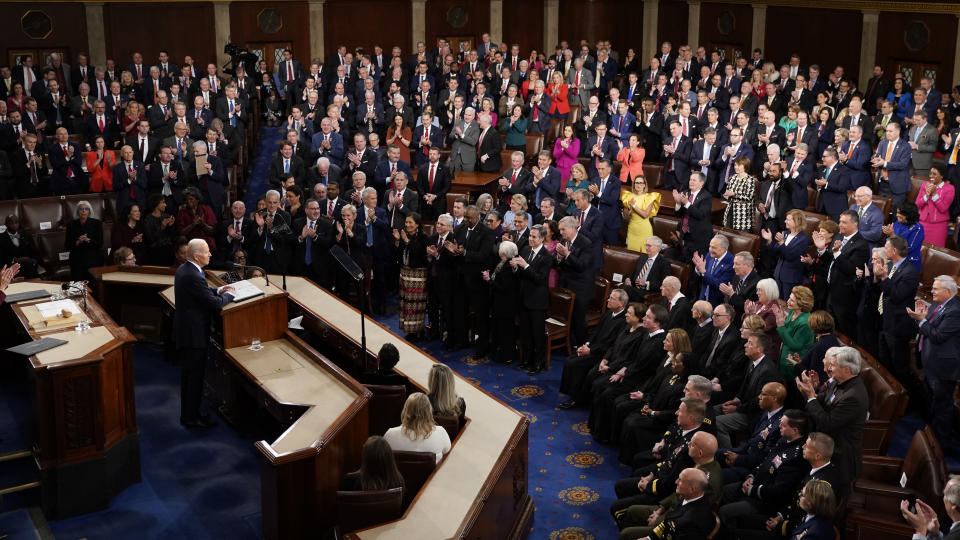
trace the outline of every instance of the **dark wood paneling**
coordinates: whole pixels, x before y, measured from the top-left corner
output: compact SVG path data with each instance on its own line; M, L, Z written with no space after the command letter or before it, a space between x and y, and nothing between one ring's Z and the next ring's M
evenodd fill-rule
M709 49L716 45L732 45L739 46L745 55L749 55L752 33L752 18L753 14L751 5L738 4L703 3L701 7L701 21L699 40L700 45ZM732 15L733 26L727 34L721 32L719 22L721 16ZM772 28L769 24L767 28Z
M307 2L234 2L230 4L231 37L233 42L242 46L247 43L258 42L263 43L292 42L295 57L307 67L311 59L309 25L309 11ZM268 6L282 16L283 24L280 30L274 33L264 33L258 26L257 15ZM330 29L342 21L326 19L326 28ZM223 43L217 45L222 48Z
M412 31L411 2L407 0L337 0L327 2L324 7L325 30L324 35L325 55L333 54L338 45L345 45L351 52L357 47L362 47L372 55L373 45L379 45L384 49L385 55L389 58L393 46L401 46L406 59L412 49ZM351 25L341 23L344 17L350 19L352 13L374 13L378 15L367 19L361 31Z
M635 0L598 0L591 2L580 0L559 0L559 35L561 40L567 40L575 51L580 40L587 39L592 49L598 39L610 39L613 49L624 55L628 48L633 48L640 54L643 36L643 3ZM615 25L610 23L616 21Z
M490 26L490 9L488 0L427 0L425 7L426 12L425 30L427 47L431 50L436 47L437 38L453 36L461 37L472 36L474 46L479 42L481 34L488 31ZM460 8L465 10L467 15L465 23L459 27L452 26L448 20L448 15L453 8ZM531 21L524 21L524 26L528 25ZM508 22L504 17L504 23ZM456 50L451 51L456 54Z
M862 14L858 11L842 10L831 10L825 11L791 7L769 6L767 12L768 27L763 48L763 58L773 61L777 67L788 62L791 54L798 53L801 59L801 65L819 64L826 75L838 65L844 66L846 76L857 78L859 70ZM808 39L798 38L796 34L785 37L775 31L785 21L798 28L816 29L816 35L825 37L823 39Z
M84 6L80 3L17 3L0 3L0 41L3 47L3 56L0 63L7 64L10 50L27 49L66 48L68 53L67 63L73 64L73 59L77 52L86 51L88 42ZM53 29L49 36L40 40L30 39L21 29L21 17L29 10L40 10L50 17ZM35 58L35 65L40 62Z
M957 34L957 19L951 16L930 14L902 13L882 13L879 17L877 56L877 62L884 67L888 77L893 77L897 59L928 64L939 64L939 71L936 85L938 89L945 90L950 88L953 78L953 55ZM921 23L928 29L929 43L917 51L909 50L905 44L904 33L908 25L915 21Z
M671 41L675 51L682 44L687 43L688 37L689 4L684 0L661 0L659 4L658 37L658 45L664 41ZM645 67L647 62L642 63Z
M544 51L543 19L544 9L543 0L503 0L503 34L502 41L511 44L516 43L520 45L521 54L526 58L533 47L548 56L553 54L557 44L551 42L548 49Z
M167 50L172 60L180 66L185 55L191 55L198 66L205 66L207 62L216 61L216 49L224 45L215 43L213 6L209 3L173 3L165 4L143 3L108 3L103 6L107 58L115 59L119 67L129 66L133 52L141 52L147 65L155 63L159 49Z

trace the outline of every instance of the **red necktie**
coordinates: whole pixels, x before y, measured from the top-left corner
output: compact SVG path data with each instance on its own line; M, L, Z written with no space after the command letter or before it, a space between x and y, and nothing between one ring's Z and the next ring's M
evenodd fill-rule
M294 78L293 74L292 61L288 61L287 64L288 80L289 82L293 82Z
M129 194L132 201L136 199L134 185L132 180L130 180L130 192ZM128 171L132 173L134 169L132 162L129 166Z
M423 152L425 156L429 156L429 146L423 146ZM425 127L425 137L428 141L429 139L429 127Z
M98 123L99 129L101 133L104 131L104 121L102 116L98 117Z
M67 175L68 179L73 177L73 172L72 168L68 165ZM69 161L68 152L68 147L69 146L65 145L63 147L64 157L68 159Z
M583 225L584 217L584 211L581 211L579 214L579 226L581 226Z
M432 192L433 191L435 171L435 165L431 164L430 167L429 171L428 184L428 191Z
M538 118L538 106L539 105L535 106L533 110L533 114L532 119L536 122Z
M512 187L515 183L518 175L519 170L517 170L515 169L512 176L511 185Z
M142 73L141 66L139 65L137 65L137 77L138 79L142 79Z
M477 149L479 153L480 149L482 143L483 137L486 131L485 129L481 134L479 138L478 137L477 148Z
M331 217L333 216L334 206L334 200L333 202L332 200L328 202L328 216Z

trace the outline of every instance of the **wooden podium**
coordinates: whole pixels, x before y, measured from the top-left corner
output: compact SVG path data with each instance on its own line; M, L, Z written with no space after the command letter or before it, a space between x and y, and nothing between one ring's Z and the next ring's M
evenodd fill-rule
M223 408L229 409L235 401L243 399L264 409L286 429L274 442L258 441L255 445L261 455L261 497L264 537L270 539L288 539L313 538L333 523L336 491L343 475L358 468L362 447L369 431L367 403L371 396L370 392L288 330L287 293L260 277L249 280L266 293L262 296L225 306L214 324L212 370L208 370L207 387ZM176 301L171 287L159 293L174 309ZM249 348L253 339L259 339L263 348L255 352ZM213 285L223 284L209 271L207 280Z
M45 337L67 340L67 344L28 357L25 364L32 387L36 414L36 442L33 450L39 470L43 511L48 519L61 519L107 508L112 498L126 487L140 480L139 438L137 433L134 394L132 335L113 321L95 300L88 298L85 314L90 320L90 330L81 334L76 333L73 325L35 330L35 324L41 317L36 305L50 299L26 301L4 307L4 316L13 318L6 327L12 329L3 341L7 347L10 338L20 343ZM14 283L7 288L7 294L44 289L52 292L60 289L60 283L29 281ZM83 299L75 298L77 305L83 308ZM17 357L12 361L23 361L23 357Z

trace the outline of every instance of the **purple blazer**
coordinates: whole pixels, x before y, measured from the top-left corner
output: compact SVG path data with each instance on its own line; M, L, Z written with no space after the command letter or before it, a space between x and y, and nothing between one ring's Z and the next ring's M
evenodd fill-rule
M561 173L562 185L569 179L572 166L578 162L578 158L580 151L580 141L577 137L572 137L568 148L564 150L560 143L561 139L559 137L554 145L553 155L555 159L555 166Z

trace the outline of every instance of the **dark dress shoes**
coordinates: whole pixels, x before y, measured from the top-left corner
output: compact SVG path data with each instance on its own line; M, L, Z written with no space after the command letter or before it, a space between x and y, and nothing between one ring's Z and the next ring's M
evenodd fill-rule
M183 426L190 428L210 428L216 425L216 422L209 417L209 416L205 414L200 414L197 418L189 420L181 419L180 422Z
M558 408L565 410L573 408L577 406L577 402L575 400L571 399L570 399L558 405Z

